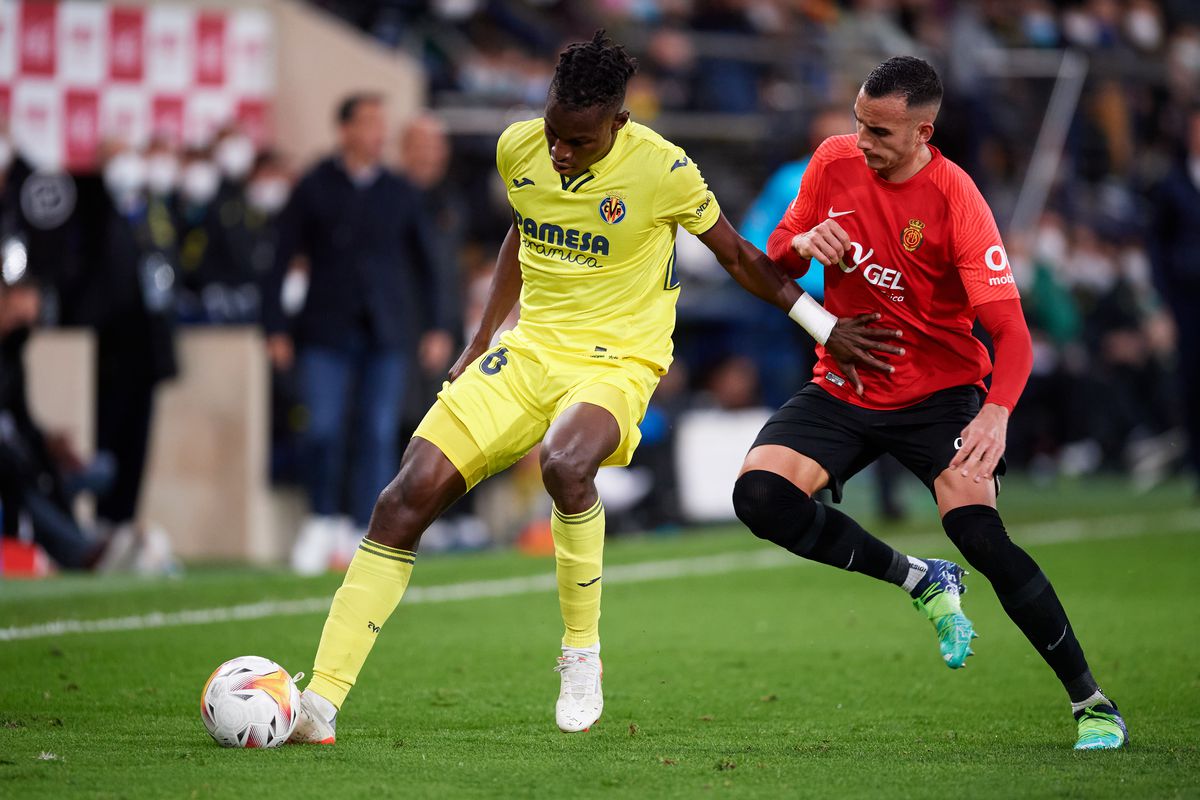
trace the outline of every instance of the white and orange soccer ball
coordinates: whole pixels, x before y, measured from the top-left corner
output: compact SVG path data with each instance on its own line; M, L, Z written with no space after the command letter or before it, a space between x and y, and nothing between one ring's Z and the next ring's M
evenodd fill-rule
M300 693L288 672L271 660L256 656L243 656L226 661L215 670L204 685L201 698L201 716L206 728L217 743L224 747L243 748L270 748L285 743L296 726L300 703Z

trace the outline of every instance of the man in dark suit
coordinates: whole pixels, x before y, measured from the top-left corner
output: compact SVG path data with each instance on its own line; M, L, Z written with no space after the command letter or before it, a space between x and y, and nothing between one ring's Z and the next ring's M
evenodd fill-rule
M1148 241L1148 248L1157 287L1166 305L1170 308L1178 330L1178 370L1182 393L1182 403L1189 440L1189 457L1196 478L1200 481L1200 104L1190 110L1184 135L1185 154L1183 158L1158 187L1153 197L1153 222Z
M417 190L381 165L386 130L381 97L362 93L345 99L338 108L339 152L315 165L300 181L280 219L279 241L274 264L263 293L263 316L269 356L275 369L296 368L300 391L309 414L302 447L310 513L293 550L292 565L300 573L322 572L336 556L342 527L338 522L348 411L355 421L348 502L357 540L366 529L376 497L395 473L396 440L406 379L417 340L440 327L433 276L435 253L429 238L430 227ZM304 307L289 321L279 301L284 278L295 255L307 256L309 285Z

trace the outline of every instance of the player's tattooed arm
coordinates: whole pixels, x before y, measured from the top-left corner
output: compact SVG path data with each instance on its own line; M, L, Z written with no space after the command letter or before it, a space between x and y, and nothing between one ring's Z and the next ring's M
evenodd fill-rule
M448 375L450 381L456 380L470 364L490 347L493 336L510 313L519 298L522 285L521 271L518 257L519 237L515 226L511 226L499 251L495 269L478 330L450 369Z

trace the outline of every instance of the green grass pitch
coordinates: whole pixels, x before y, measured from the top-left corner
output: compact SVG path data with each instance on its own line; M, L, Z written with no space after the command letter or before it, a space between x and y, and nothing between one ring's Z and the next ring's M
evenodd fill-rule
M1054 677L1007 619L984 578L968 575L965 607L981 634L966 670L950 671L940 663L932 630L896 588L783 556L740 529L729 527L611 541L607 565L658 565L609 571L604 596L605 715L589 734L563 735L553 725L558 620L555 593L547 589L439 602L426 591L435 586L550 574L552 563L511 553L422 557L413 580L427 601L403 604L387 625L340 719L336 747L224 751L211 742L199 720L199 691L210 670L228 657L259 653L294 671L308 670L325 615L321 610L244 620L15 639L13 633L54 620L94 620L330 596L339 578L299 579L278 571L195 567L181 580L80 579L0 583L0 797L259 798L422 797L1200 797L1200 509L1178 484L1137 498L1115 481L1041 487L1012 485L1001 502L1011 533L1035 555L1057 587L1102 686L1120 703L1131 727L1132 748L1117 753L1074 753L1072 722ZM871 527L906 552L955 557L925 497L913 494L914 517L903 526Z

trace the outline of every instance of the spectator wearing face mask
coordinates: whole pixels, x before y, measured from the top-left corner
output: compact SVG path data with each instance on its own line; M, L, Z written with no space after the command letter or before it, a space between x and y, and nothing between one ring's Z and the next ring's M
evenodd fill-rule
M258 316L258 292L245 241L245 210L241 186L225 183L214 152L195 148L185 154L180 176L180 184L173 206L173 217L179 240L179 261L182 293L180 311L180 321L192 323L234 323L256 321Z
M216 202L217 210L216 220L220 236L225 240L223 250L227 259L227 274L218 290L209 292L213 301L223 303L226 321L236 323L256 323L260 320L258 275L253 258L258 233L250 228L262 220L252 220L247 194L248 185L258 157L258 150L253 140L238 125L229 125L220 133L213 147L213 157L221 176Z
M273 267L277 243L279 217L292 191L292 175L281 155L272 150L266 150L258 156L246 182L245 193L246 205L245 224L248 259L256 275L265 281ZM271 387L271 479L281 483L297 483L300 459L298 446L304 414L294 369L272 371ZM303 306L308 285L307 265L298 259L290 268L284 280L281 295L281 308L286 317L293 317Z
M147 147L144 156L146 167L146 187L148 197L169 205L178 188L180 180L180 162L177 153L165 138L155 137Z
M270 270L273 263L276 241L276 223L291 193L292 179L284 161L277 152L268 150L258 156L247 178L245 189L245 227L249 252L247 257L256 276L265 276Z
M240 194L245 185L256 163L257 149L253 140L239 128L231 125L222 130L218 135L213 146L213 158L220 172L222 185L221 189L223 193Z
M142 157L145 167L145 198L147 206L147 223L150 227L155 242L175 250L177 236L172 209L172 204L178 186L180 169L179 160L174 150L164 138L155 138L147 147Z
M81 288L74 321L90 325L95 330L97 345L97 393L96 404L97 450L111 452L116 460L116 478L111 491L97 502L97 516L116 527L136 519L157 384L177 374L172 325L175 279L173 240L164 229L153 224L146 192L147 164L132 148L110 147L101 172L106 199L99 205L99 223L91 233L85 250L93 256Z

